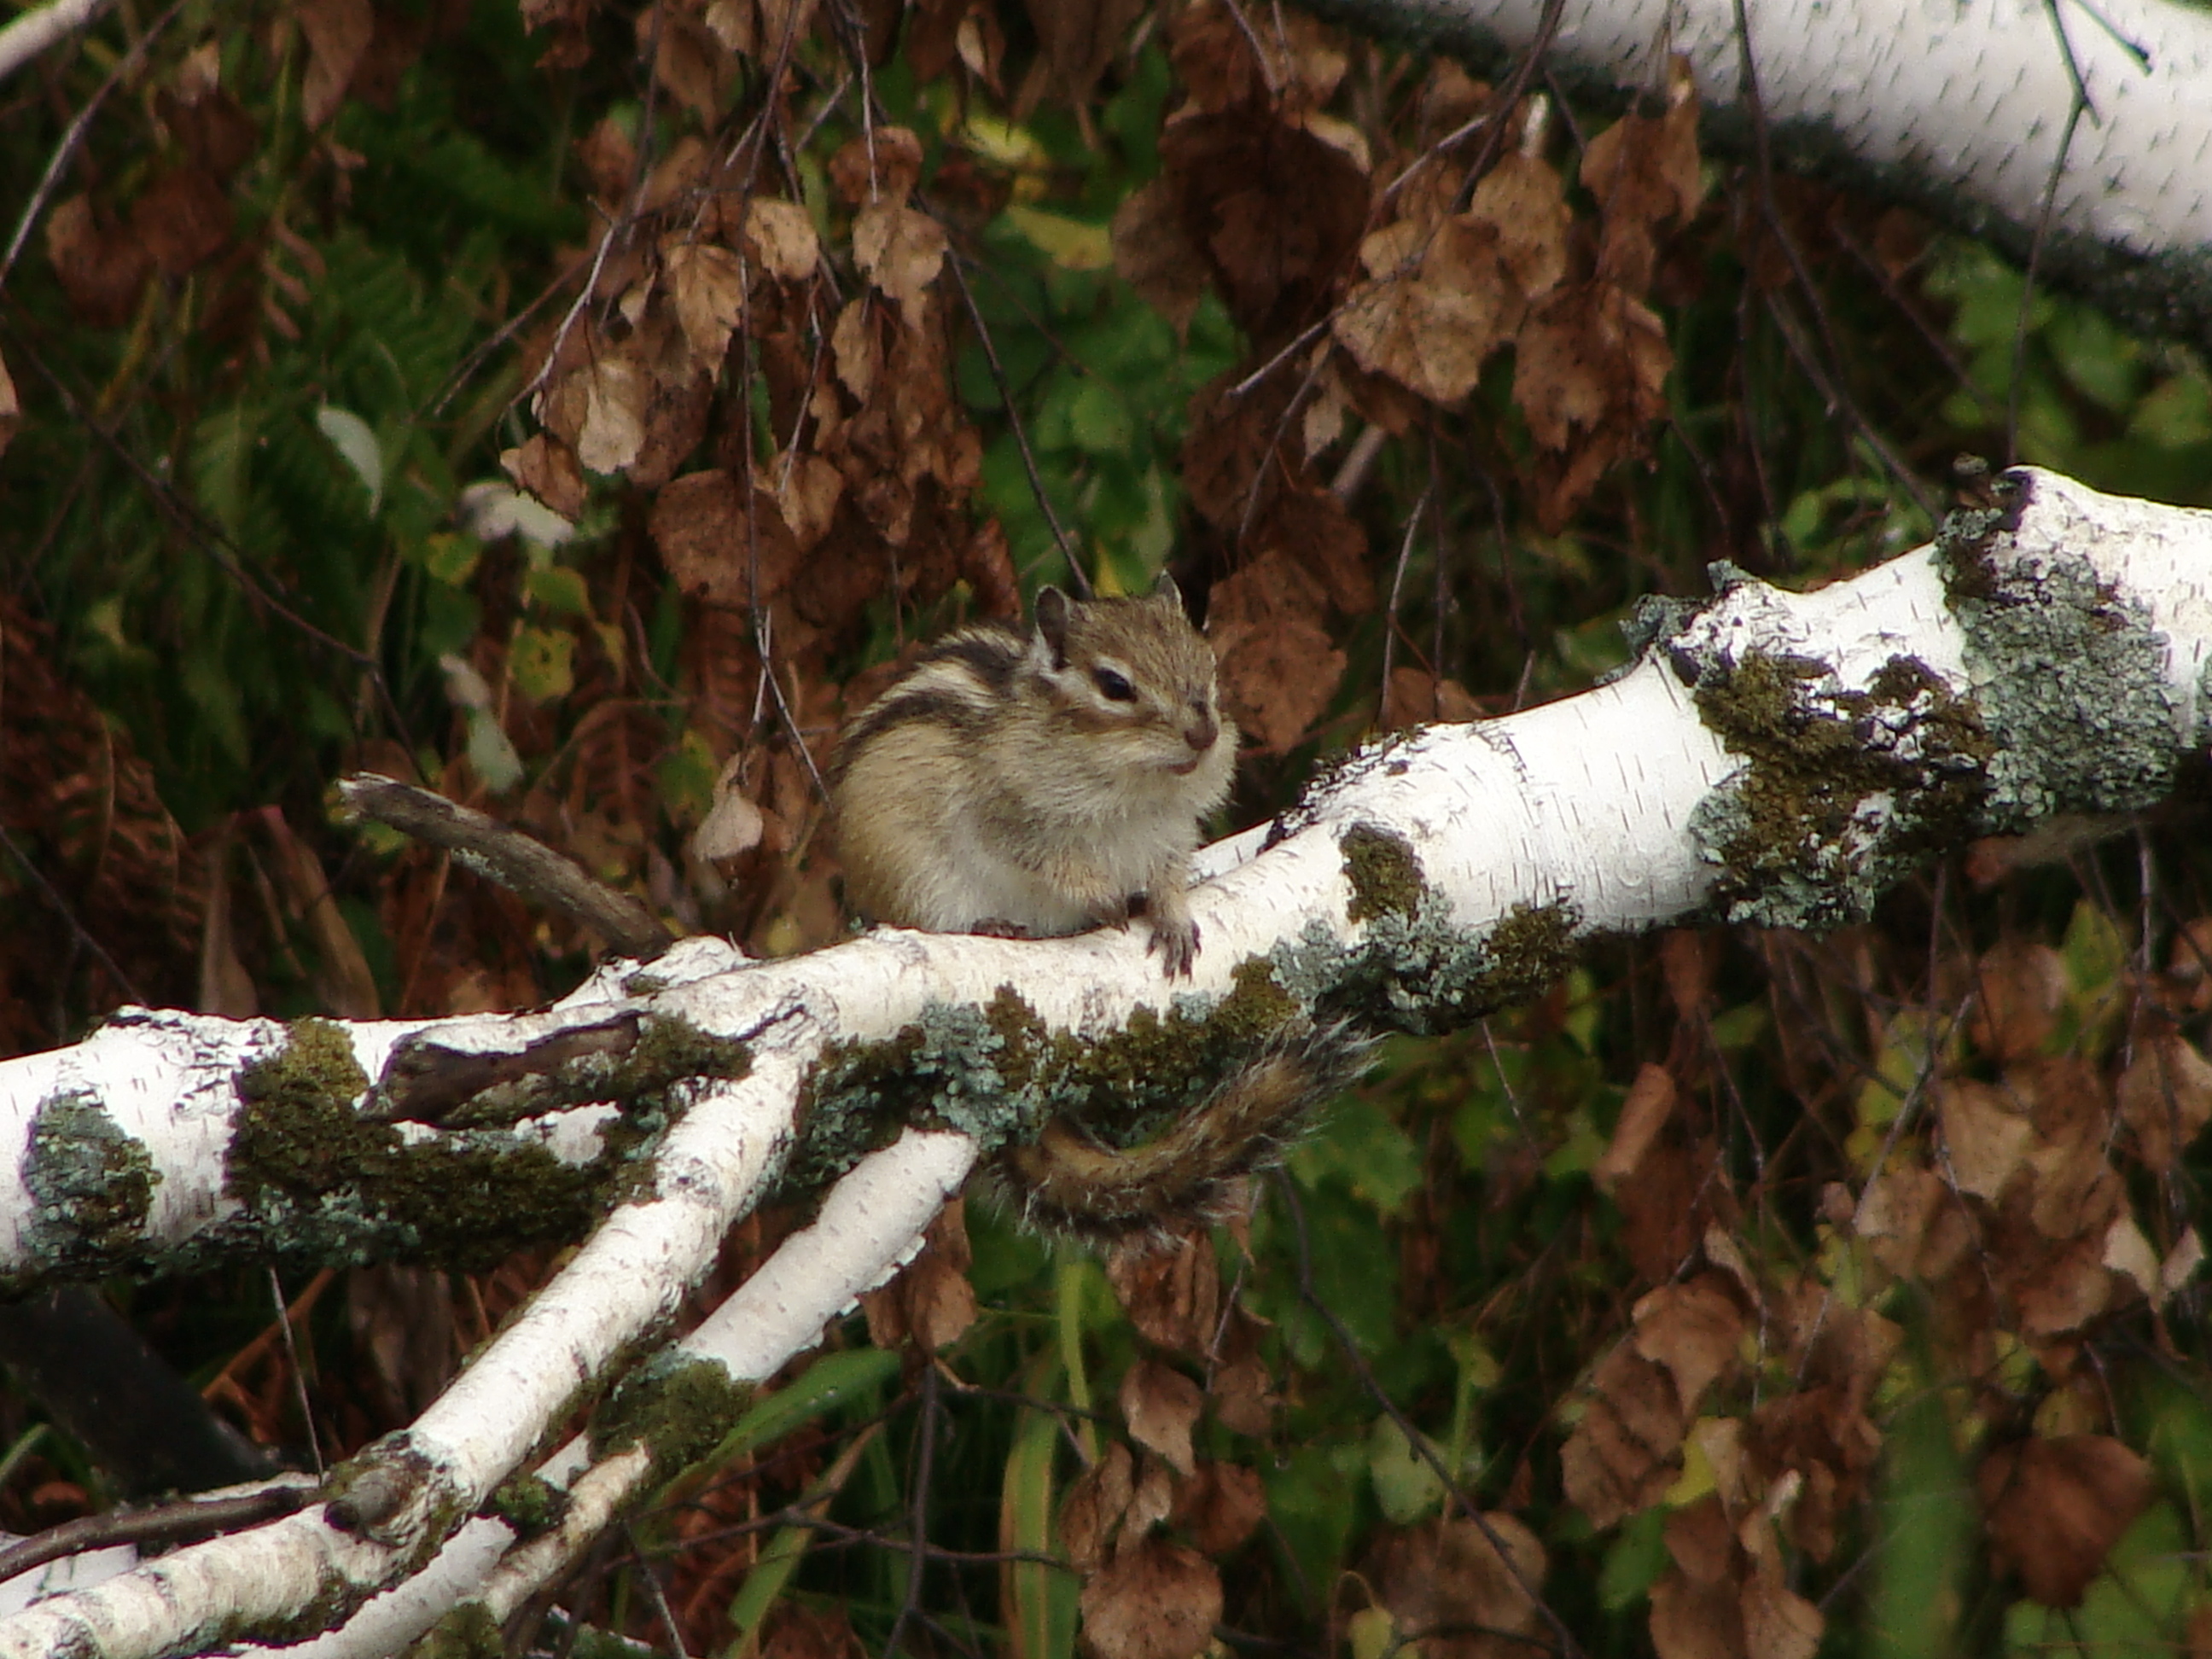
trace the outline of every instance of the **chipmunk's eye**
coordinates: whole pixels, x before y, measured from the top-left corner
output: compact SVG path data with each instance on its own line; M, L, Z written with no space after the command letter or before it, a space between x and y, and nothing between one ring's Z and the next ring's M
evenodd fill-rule
M1109 700L1122 702L1136 702L1136 692L1128 679L1113 669L1101 665L1093 667L1092 678L1099 692Z

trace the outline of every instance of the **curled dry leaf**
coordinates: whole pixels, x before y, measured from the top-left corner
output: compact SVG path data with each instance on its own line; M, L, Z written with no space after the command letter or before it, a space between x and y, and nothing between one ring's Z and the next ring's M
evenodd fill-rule
M1352 156L1299 125L1282 118L1266 105L1257 104L1209 113L1188 113L1170 122L1159 141L1164 177L1177 192L1187 236L1209 265L1231 314L1263 350L1315 315L1356 249L1369 210L1369 178Z
M1178 1236L1172 1249L1154 1248L1152 1240L1117 1244L1108 1255L1106 1271L1110 1285L1139 1333L1158 1346L1194 1354L1206 1353L1216 1339L1219 1322L1220 1278L1210 1237L1194 1229Z
M830 530L845 482L836 468L817 454L787 453L773 464L771 475L776 483L775 499L781 516L801 554L815 549Z
M1635 1175L1644 1157L1673 1112L1678 1092L1673 1077L1663 1066L1647 1062L1641 1067L1626 1096L1611 1140L1592 1170L1592 1180L1601 1191L1610 1194L1621 1182Z
M684 591L712 605L743 608L753 598L750 575L757 565L760 598L765 599L781 591L799 562L799 551L772 499L755 491L749 526L743 488L726 471L708 469L672 480L658 492L648 523L649 532L672 576Z
M1522 1659L1540 1643L1541 1612L1522 1585L1540 1586L1547 1567L1546 1553L1534 1533L1514 1515L1491 1510L1483 1518L1506 1553L1470 1520L1456 1517L1430 1522L1389 1541L1382 1551L1376 1577L1396 1633L1419 1638L1415 1650L1427 1659Z
M301 87L301 116L310 130L322 127L336 112L374 34L374 16L371 0L301 0L295 13L309 46L309 60Z
M1118 50L1129 26L1144 9L1143 0L1024 0L1036 34L1042 56L1059 96L1079 104L1086 99Z
M2196 1047L2178 1035L2168 1033L2137 1046L2134 1059L2123 1073L2118 1086L2118 1109L2132 1133L2144 1165L2163 1176L2174 1171L2185 1151L2212 1120L2212 1065Z
M695 857L710 860L732 859L741 855L761 843L766 823L759 807L744 793L738 777L746 756L741 750L726 760L715 781L712 806L690 839L690 850Z
M730 337L744 313L744 283L742 269L737 257L725 247L697 243L680 243L667 251L665 266L678 321L700 371L714 374L721 365Z
M755 197L747 204L744 235L765 270L780 281L801 282L812 275L820 261L819 240L811 218L804 204L777 198Z
M1268 1512L1264 1484L1255 1470L1237 1464L1210 1461L1199 1464L1195 1478L1187 1484L1179 1498L1174 1519L1188 1532L1195 1547L1205 1555L1216 1558L1243 1544L1257 1529Z
M912 131L897 125L876 126L848 140L832 158L828 167L830 180L842 201L854 207L881 202L903 202L920 179L922 155L920 141Z
M1656 231L1668 221L1687 222L1703 197L1697 140L1698 106L1693 94L1656 118L1632 113L1592 139L1583 157L1579 179L1600 201L1602 230L1598 270L1601 276L1639 294L1649 289L1656 260Z
M501 465L516 486L571 523L581 516L586 503L585 483L575 455L566 445L542 432L532 435L522 446L501 453Z
M870 299L864 295L850 301L841 309L832 331L831 348L836 372L840 382L859 404L867 404L883 367L883 349Z
M641 365L625 355L608 355L574 373L580 381L584 409L574 447L579 462L586 470L606 475L619 471L636 459L645 441L645 407L652 391L652 380Z
M1171 324L1181 339L1206 290L1210 270L1203 256L1185 232L1178 193L1167 180L1156 179L1127 198L1115 213L1109 234L1115 271Z
M1060 1536L1071 1564L1086 1573L1095 1571L1104 1560L1114 1537L1133 1499L1134 1489L1134 1462L1127 1447L1118 1441L1109 1443L1097 1461L1071 1485L1059 1516Z
M1195 1469L1191 1436L1203 1403L1198 1385L1181 1372L1157 1360L1146 1358L1132 1364L1123 1377L1118 1401L1133 1440L1158 1455L1181 1474L1188 1477Z
M1694 1418L1706 1389L1733 1367L1747 1325L1723 1275L1707 1271L1686 1283L1660 1286L1640 1299L1634 1310L1633 1343L1638 1354L1663 1366L1672 1376L1684 1416Z
M2045 944L2026 940L2009 940L1995 946L1977 963L1969 1032L1977 1048L1998 1060L2029 1058L2042 1051L2054 1032L2069 990L2065 965L2060 952Z
M1223 697L1243 734L1269 752L1282 752L1300 740L1328 705L1348 662L1321 623L1328 604L1322 588L1276 547L1216 586L1209 601L1209 628L1220 656Z
M1938 1085L1938 1111L1950 1173L1960 1190L1995 1203L2011 1178L2027 1168L2027 1157L2034 1139L2033 1125L2008 1087L1967 1079L1946 1080Z
M1601 1362L1590 1380L1590 1395L1583 1416L1561 1449L1562 1476L1565 1492L1597 1528L1605 1528L1656 1502L1672 1483L1687 1421L1668 1370L1624 1342Z
M1208 1647L1222 1611L1222 1587L1213 1564L1188 1547L1158 1539L1149 1539L1110 1561L1085 1583L1079 1598L1084 1649L1094 1659L1192 1659Z
M1991 1451L1976 1474L1992 1552L2001 1563L2016 1571L2029 1597L2050 1607L2075 1607L2123 1534L2151 1500L2154 1484L2148 1464L2115 1438L2079 1434L2056 1439L2033 1439Z
M956 1198L942 1210L926 1232L924 1248L887 1286L860 1297L872 1344L880 1348L895 1348L910 1336L926 1352L939 1352L958 1340L975 1322L979 1307L967 1273L972 1263L972 1251L964 1226L964 1201Z
M131 224L156 266L169 276L183 276L222 251L229 240L234 216L230 200L210 173L196 165L170 169L154 180L131 204Z
M946 234L935 219L888 198L863 206L854 220L853 242L855 261L877 288L897 302L908 325L919 328L925 315L925 291L940 270L948 246Z
M94 327L117 327L130 321L151 267L148 252L138 237L115 226L94 208L89 196L80 195L60 203L48 216L46 230L47 252L73 312L85 323Z

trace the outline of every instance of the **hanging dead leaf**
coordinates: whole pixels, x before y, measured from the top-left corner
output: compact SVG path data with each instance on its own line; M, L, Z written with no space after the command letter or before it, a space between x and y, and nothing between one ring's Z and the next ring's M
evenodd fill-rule
M1656 260L1656 233L1664 223L1687 222L1703 195L1697 138L1698 106L1692 85L1687 97L1658 118L1631 113L1589 141L1581 162L1580 180L1600 202L1602 229L1598 275L1639 295L1649 289Z
M800 553L811 551L829 532L845 482L835 466L817 454L787 453L772 464L770 474L776 483L776 503Z
M1612 1139L1592 1170L1592 1181L1602 1193L1612 1194L1621 1182L1637 1174L1644 1157L1673 1112L1678 1092L1672 1075L1664 1067L1647 1062L1641 1067L1625 1099Z
M1496 258L1522 300L1533 301L1548 293L1565 279L1568 268L1568 240L1573 220L1559 173L1539 158L1510 152L1478 183L1464 216L1470 224L1486 228L1493 234Z
M58 204L48 216L46 230L47 252L74 313L91 327L117 327L130 321L152 267L148 253L138 237L116 227L95 210L88 196L79 195Z
M1412 1646L1426 1659L1524 1659L1533 1644L1541 1645L1542 1614L1524 1586L1540 1586L1547 1568L1546 1553L1534 1533L1517 1516L1501 1510L1484 1515L1489 1534L1470 1520L1457 1516L1430 1522L1389 1540L1382 1548L1374 1576L1395 1632L1420 1638Z
M1687 1421L1668 1370L1624 1342L1602 1361L1590 1379L1589 1397L1583 1416L1561 1449L1561 1469L1565 1492L1595 1527L1602 1529L1655 1503L1672 1483Z
M518 488L529 493L547 507L572 523L581 516L586 504L585 484L577 459L568 447L544 433L533 434L521 447L502 452L500 465Z
M883 365L883 350L871 301L865 295L848 302L841 310L832 331L831 348L836 374L841 383L859 404L867 404Z
M737 64L729 50L704 21L678 6L660 5L639 8L635 26L641 52L652 51L654 77L680 105L691 111L702 123L713 123L737 74Z
M1060 1538L1071 1564L1085 1573L1095 1572L1103 1562L1134 1494L1134 1462L1127 1447L1118 1441L1109 1443L1097 1461L1073 1483L1061 1506L1059 1520Z
M1375 581L1367 562L1367 535L1334 493L1322 489L1285 489L1276 493L1254 523L1249 545L1256 550L1280 549L1310 574L1326 595L1328 605L1345 615L1360 615L1375 609Z
M852 234L855 262L878 289L897 302L909 327L920 328L926 314L924 293L941 269L949 244L944 228L928 216L889 198L871 203L856 214Z
M2039 942L2016 939L2002 942L1984 955L1976 966L1970 1035L1978 1048L2000 1061L2029 1057L2042 1052L2056 1030L2059 1012L2069 994L2064 961L2057 950Z
M2177 1035L2169 1033L2140 1044L2118 1085L2118 1111L2134 1135L2139 1154L2147 1168L2165 1176L2175 1170L2185 1151L2212 1121L2212 1066L2195 1046Z
M829 163L829 178L842 201L856 208L881 202L902 203L910 195L920 179L922 155L920 141L911 129L887 125L855 136L842 146Z
M617 204L630 190L638 166L635 145L628 130L611 116L602 118L582 139L576 142L576 155L595 196L604 204Z
M1993 1554L2017 1573L2028 1596L2047 1607L2076 1607L2119 1538L2151 1501L2154 1482L2143 1459L2112 1437L2079 1434L2052 1440L2033 1439L1992 1450L1976 1474Z
M1085 1584L1079 1598L1083 1646L1094 1659L1193 1659L1207 1648L1222 1611L1221 1580L1212 1563L1189 1548L1158 1539L1149 1539L1114 1559Z
M1118 1243L1109 1254L1105 1266L1109 1284L1139 1334L1159 1346L1194 1354L1205 1354L1215 1340L1219 1322L1220 1279L1211 1238L1203 1231L1191 1230L1176 1237L1172 1248L1155 1248L1153 1240Z
M768 273L783 282L801 282L812 276L820 260L819 241L811 216L803 204L771 198L754 197L748 202L744 236Z
M1290 568L1286 558L1277 551L1246 568L1214 588L1210 626L1217 617L1223 698L1243 736L1267 752L1282 753L1302 739L1333 698L1348 660L1313 615L1267 608L1252 617L1253 596Z
M1194 1468L1191 1434L1202 1405L1202 1396L1196 1383L1179 1371L1157 1360L1145 1359L1132 1364L1123 1376L1118 1401L1133 1440L1165 1459L1177 1472L1188 1477Z
M1207 289L1210 268L1185 231L1182 205L1176 189L1165 179L1155 179L1128 196L1116 210L1109 230L1115 272L1168 320L1182 339Z
M1948 1169L1960 1190L1995 1203L2008 1182L2026 1170L2034 1128L2015 1097L2003 1085L1960 1079L1941 1081L1937 1086L1938 1116L1942 1130Z
M909 1335L927 1352L938 1354L958 1340L975 1322L979 1307L968 1276L973 1256L965 1229L963 1200L956 1197L942 1210L926 1231L924 1247L889 1285L860 1297L872 1344L879 1348L897 1348Z
M309 59L301 87L301 117L309 130L321 128L337 111L374 33L374 16L371 0L301 0L295 13L309 46Z
M1066 101L1079 104L1086 100L1118 49L1130 26L1144 9L1143 0L1024 0L1054 90Z
M665 266L678 320L700 371L711 375L720 370L731 337L744 313L744 285L742 270L735 255L721 246L680 242L666 252Z
M1351 155L1299 125L1285 121L1263 104L1215 113L1188 113L1170 122L1160 140L1163 172L1178 194L1187 238L1206 261L1232 316L1263 352L1320 310L1332 285L1354 254L1369 210L1369 179Z
M230 239L230 199L206 168L185 166L170 170L146 186L131 206L131 224L155 264L171 276L180 276L219 253Z
M1242 1545L1253 1535L1267 1515L1265 1486L1257 1471L1233 1463L1209 1461L1199 1464L1194 1479L1184 1484L1172 1519L1187 1530L1195 1547L1207 1557L1218 1557Z
M1694 1418L1706 1389L1735 1366L1738 1345L1746 1331L1745 1319L1723 1275L1708 1271L1685 1283L1663 1285L1646 1294L1635 1306L1632 1342L1638 1354L1663 1366L1674 1379L1677 1398L1685 1414Z
M744 608L752 595L750 575L757 564L763 600L782 590L799 562L799 551L772 498L756 491L749 524L743 489L726 471L710 470L676 477L658 492L648 523L649 532L669 571L682 590L712 605Z

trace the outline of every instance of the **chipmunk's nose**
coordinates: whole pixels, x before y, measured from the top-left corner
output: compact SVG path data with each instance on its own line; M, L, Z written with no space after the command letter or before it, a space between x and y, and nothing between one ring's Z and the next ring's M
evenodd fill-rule
M1212 747L1218 737L1218 724L1212 710L1202 706L1195 706L1196 719L1184 729L1185 741L1192 750L1201 753Z

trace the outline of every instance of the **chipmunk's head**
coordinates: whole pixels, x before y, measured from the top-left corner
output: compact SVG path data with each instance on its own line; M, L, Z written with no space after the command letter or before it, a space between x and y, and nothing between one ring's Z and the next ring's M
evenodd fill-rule
M1178 589L1164 574L1149 597L1076 601L1054 586L1038 593L1026 665L1048 691L1056 725L1086 743L1103 763L1168 779L1188 779L1192 794L1206 797L1199 811L1210 810L1223 796L1234 761L1237 732L1219 707L1215 659L1212 648L1188 620Z

